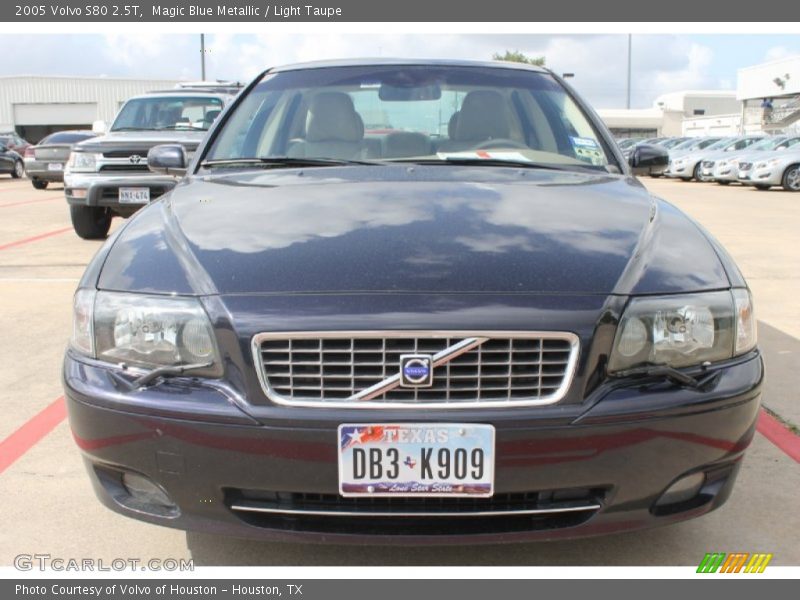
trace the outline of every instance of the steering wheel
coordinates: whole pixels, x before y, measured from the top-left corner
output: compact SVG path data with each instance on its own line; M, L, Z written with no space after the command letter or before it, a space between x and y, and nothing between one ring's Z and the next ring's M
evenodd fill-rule
M522 143L511 139L503 138L496 138L487 140L473 147L474 150L483 150L510 147L520 149L530 149L528 146Z

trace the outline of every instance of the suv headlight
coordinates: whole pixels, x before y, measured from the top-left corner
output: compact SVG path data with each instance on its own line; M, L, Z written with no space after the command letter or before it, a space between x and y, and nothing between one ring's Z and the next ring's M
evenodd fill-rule
M72 346L78 352L110 363L123 363L144 368L175 367L209 363L208 367L191 371L192 375L217 377L222 375L221 363L210 321L199 301L195 298L152 296L88 290L83 289L75 293Z
M81 152L72 151L70 155L67 164L67 169L72 172L95 172L97 160L103 157L102 155L97 153Z
M755 320L749 291L744 288L730 291L655 297L642 297L632 299L625 310L617 331L608 367L609 372L623 371L640 365L664 365L677 368L724 360L751 350L756 344Z

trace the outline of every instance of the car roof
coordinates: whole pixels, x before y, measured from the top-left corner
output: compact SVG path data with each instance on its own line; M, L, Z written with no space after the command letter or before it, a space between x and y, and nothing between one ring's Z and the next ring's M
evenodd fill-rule
M439 66L462 67L496 68L525 70L543 73L551 73L548 69L534 65L522 63L502 61L487 61L452 59L419 59L391 58L380 57L376 58L340 59L296 63L269 68L270 73L299 70L365 66Z
M235 93L229 93L218 91L199 91L196 89L189 90L183 89L172 89L168 90L159 90L133 96L127 99L128 101L136 99L151 98L161 96L165 98L178 95L184 98L207 98L212 97L227 100L235 96Z

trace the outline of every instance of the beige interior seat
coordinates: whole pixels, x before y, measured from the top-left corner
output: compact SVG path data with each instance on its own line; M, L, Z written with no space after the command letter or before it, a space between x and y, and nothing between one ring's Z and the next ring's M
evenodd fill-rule
M323 92L316 95L310 100L307 114L305 138L297 141L289 148L288 155L292 157L309 157L343 159L357 159L362 157L364 150L364 126L363 121L355 109L352 100L348 94L340 92Z
M432 145L430 139L426 135L416 132L394 132L387 135L382 141L382 156L385 158L399 158L423 156L429 156L432 152Z
M470 149L493 139L507 139L511 137L510 117L507 103L504 97L498 92L491 90L475 90L466 95L455 120L451 118L450 139L444 142L439 146L439 150L446 151L457 151Z

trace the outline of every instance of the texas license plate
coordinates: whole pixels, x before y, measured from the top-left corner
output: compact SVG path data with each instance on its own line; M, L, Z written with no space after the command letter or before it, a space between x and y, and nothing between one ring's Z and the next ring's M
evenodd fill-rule
M48 166L48 170L51 171L62 171L63 167L62 163L49 163Z
M144 204L150 202L150 192L149 188L128 188L124 187L119 189L119 202L123 204Z
M343 424L338 427L339 459L339 491L342 496L351 497L357 496L478 497L492 497L494 480L494 427L490 425L456 424L405 423L401 424Z

